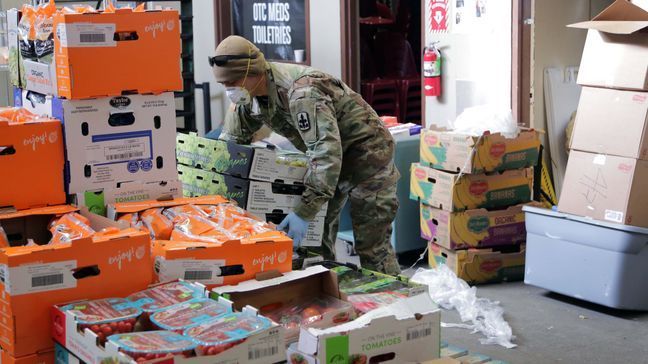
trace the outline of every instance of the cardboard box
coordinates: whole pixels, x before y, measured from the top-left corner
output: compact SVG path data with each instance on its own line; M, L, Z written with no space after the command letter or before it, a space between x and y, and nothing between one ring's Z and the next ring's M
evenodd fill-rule
M648 162L636 159L572 151L569 158L563 188L558 207L559 211L604 221L641 227L648 227L648 190L646 186L648 179Z
M282 276L268 275L271 279L261 280L252 280L233 285L218 287L211 290L216 297L224 297L234 302L234 308L238 310L248 305L262 310L267 307L277 306L286 307L300 303L305 299L326 296L342 299L337 282L337 275L329 270L321 266L313 266L303 270L286 273ZM345 322L354 318L355 314L353 307L349 303L344 306L322 313L319 320L309 323L309 327L325 328L334 326L341 322ZM296 341L299 336L298 330L286 331L286 342ZM257 279L265 278L261 276Z
M222 195L237 202L241 207L246 209L251 213L275 224L279 224L292 209L298 204L305 189L304 185L292 185L248 180L214 172L199 169L179 164L178 169L179 178L182 182L185 197L195 197L207 195ZM322 209L309 224L307 234L302 242L302 246L320 246L322 241L327 204Z
M610 89L583 87L582 90L571 143L571 149L588 152L648 160L648 92L627 91Z
M325 260L322 255L311 251L303 247L300 247L295 250L292 255L292 270L302 270L311 266L318 265Z
M10 207L21 209L65 203L66 198L64 186L64 154L61 124L59 120L51 119L44 119L36 122L14 123L0 120L0 171L3 171L3 176L0 180L0 207Z
M309 329L302 329L297 351L306 359L306 363L324 364L329 363L372 363L376 362L393 364L409 362L420 362L438 358L440 347L440 311L428 295L418 295L403 299L385 307L375 310L373 314L362 316L354 321L327 330ZM289 351L289 363L293 358L294 352Z
M485 134L479 137L443 130L423 129L421 133L420 154L422 165L453 172L460 172L463 168L463 173L471 174L525 168L535 166L538 162L540 143L538 132L531 130L524 130L515 138L507 138L499 133L491 134Z
M296 160L301 155L301 160L293 161L285 159L291 156L279 154L273 147L263 144L256 144L251 146L241 145L234 143L200 137L194 133L188 134L177 133L177 158L179 163L198 168L242 178L270 182L289 184L303 184L303 180L307 170L308 161L304 155L291 154Z
M10 84L17 87L20 87L25 83L21 82L22 73L24 72L22 64L20 60L20 50L18 42L19 33L18 24L21 16L21 12L15 8L7 10L6 16L7 24L7 36L9 56L8 63Z
M57 352L62 358L66 357L72 359L68 364L77 363L76 359L86 364L125 363L134 364L142 362L133 360L119 351L117 347L111 342L107 342L105 346L98 346L98 336L88 328L83 331L78 330L76 320L70 312L63 312L54 306L51 311L53 321L57 323L53 328L54 339L67 350ZM238 364L262 364L279 362L285 359L285 345L283 328L276 325L248 337L243 342L216 355L186 358L182 356L175 356L167 362L178 364L213 364L217 363ZM249 306L241 308L244 314L254 316L259 315L258 311ZM219 303L231 306L231 302L221 298ZM142 363L154 363L153 359Z
M153 271L150 249L150 239L147 233L129 231L99 238L87 238L76 240L69 244L26 246L16 246L0 250L0 271L3 278L0 282L0 344L11 356L20 357L44 350L49 350L54 346L47 328L51 326L50 309L54 304L74 300L125 296L133 292L144 289L151 283ZM48 224L54 216L74 211L74 207L64 205L0 215L0 222L10 238L12 245L17 241L25 242L29 238L43 244L49 240ZM107 227L119 226L105 218L83 212L91 221L91 227L97 231Z
M193 198L179 198L159 200L150 200L138 202L129 202L117 203L112 205L108 205L107 210L107 216L109 219L116 220L121 214L134 213L143 211L151 208L162 207L171 207L190 204L199 205L216 205L230 202L227 199L221 196L213 195L205 196Z
M485 209L477 209L460 212L449 212L420 204L421 224L421 237L445 248L454 250L458 249L492 247L518 244L526 242L525 214L522 210L523 205L516 205L503 210L489 211Z
M416 163L411 166L410 198L431 206L448 211L462 211L468 209L486 208L490 209L506 207L517 204L530 202L532 196L533 174L533 169L513 170L500 173L473 175L463 175L432 169Z
M165 93L158 95L137 95L89 100L62 101L63 110L57 112L63 114L67 155L67 167L69 171L68 193L73 194L92 190L114 188L118 182L137 181L145 182L177 179L175 153L173 149L176 125L175 120L175 103L173 93Z
M113 188L95 191L87 191L84 193L79 193L75 195L75 201L78 206L85 206L92 212L99 215L106 216L107 212L107 206L119 203L175 198L182 196L182 183L178 180L171 180L169 181L139 182L131 182L119 183Z
M496 248L457 250L451 250L440 246L433 243L429 243L429 263L431 268L435 268L441 265L446 265L462 279L471 284L503 282L504 281L518 281L524 279L525 248L525 244L513 246Z
M79 99L121 95L125 93L136 94L156 93L182 90L180 25L178 11L171 10L135 12L130 9L119 9L114 13L96 13L74 14L59 12L54 16L56 69L58 96L68 99Z
M638 5L640 1L617 0L590 21L569 25L574 28L588 29L587 39L585 45L579 70L578 83L582 85L634 90L648 90L648 38L643 30L648 26L648 7L643 9Z
M166 282L182 279L199 282L211 288L221 285L229 285L253 279L260 273L268 271L288 272L292 271L292 252L293 244L291 239L281 232L268 232L259 234L247 239L226 242L221 245L197 242L169 241L153 241L152 246L152 253L155 260L155 276L156 282Z
M183 194L186 197L198 197L208 195L220 195L237 202L240 207L246 208L247 206L249 187L250 182L247 180L219 173L178 164L177 166L178 172L178 177L182 184Z
M18 357L17 358L10 355L4 350L0 349L0 359L2 363L7 364L55 364L55 352L52 350L47 350L24 356Z

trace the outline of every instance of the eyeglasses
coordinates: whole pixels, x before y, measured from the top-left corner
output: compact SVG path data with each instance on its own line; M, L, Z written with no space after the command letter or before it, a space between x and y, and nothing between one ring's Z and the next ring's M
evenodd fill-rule
M256 55L220 55L218 56L208 57L208 60L211 67L218 66L220 67L225 65L230 61L234 60L247 59L256 59Z

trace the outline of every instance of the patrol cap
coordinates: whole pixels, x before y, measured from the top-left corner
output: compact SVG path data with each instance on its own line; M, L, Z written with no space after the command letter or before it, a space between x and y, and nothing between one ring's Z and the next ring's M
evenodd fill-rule
M246 75L251 76L262 74L265 72L266 64L265 58L263 54L253 43L242 37L234 35L226 38L218 45L215 51L215 56L209 58L209 62L213 69L216 81L220 83L237 81L244 79Z

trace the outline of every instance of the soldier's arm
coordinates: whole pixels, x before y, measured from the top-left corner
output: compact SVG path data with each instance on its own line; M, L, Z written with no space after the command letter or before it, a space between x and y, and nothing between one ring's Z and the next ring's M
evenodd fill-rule
M293 90L290 99L290 109L294 124L299 131L307 147L310 161L309 168L304 181L306 189L299 203L294 211L297 215L307 220L312 220L322 207L326 203L333 197L339 178L342 162L342 148L335 111L330 97L313 86L309 85Z
M254 133L260 129L264 124L260 121L255 119L251 116L249 106L235 105L232 104L226 114L224 125L219 140L233 141L239 144L250 144L252 141Z

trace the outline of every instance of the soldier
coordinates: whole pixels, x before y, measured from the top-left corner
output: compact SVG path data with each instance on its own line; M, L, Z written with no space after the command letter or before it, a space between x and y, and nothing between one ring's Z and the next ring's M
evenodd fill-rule
M398 206L396 183L400 175L393 162L394 152L394 140L376 113L360 96L339 80L316 69L300 65L266 62L264 55L254 44L239 36L229 36L219 44L213 57L209 59L217 81L225 85L227 95L234 104L227 114L221 138L248 145L252 140L252 135L264 125L291 141L293 145L309 156L309 167L304 182L306 189L295 209L279 224L279 229L286 230L298 247L306 233L308 224L328 202L322 246L324 259L335 260L335 245L341 209L350 198L355 245L363 267L391 274L398 274L400 270L391 242L392 225Z

